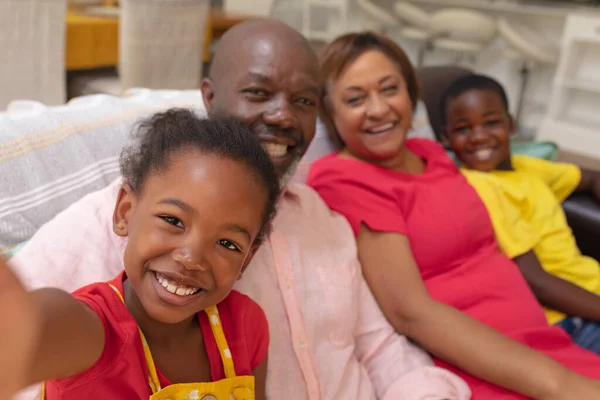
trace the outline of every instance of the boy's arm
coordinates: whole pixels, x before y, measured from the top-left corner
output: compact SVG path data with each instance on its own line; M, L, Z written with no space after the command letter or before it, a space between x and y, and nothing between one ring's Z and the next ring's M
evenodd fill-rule
M522 255L517 256L513 259L518 266L537 299L543 305L569 315L577 316L586 319L596 321L600 321L600 297L572 283L550 274L543 269L534 251L530 250Z
M581 178L578 186L575 191L591 191L598 200L600 200L600 172L588 170L581 168Z
M98 316L88 307L67 293L57 289L42 289L28 294L4 261L0 259L0 320L4 321L0 337L0 398L10 398L18 390L34 383L50 379L68 377L89 369L99 358L103 351L105 337L103 325Z

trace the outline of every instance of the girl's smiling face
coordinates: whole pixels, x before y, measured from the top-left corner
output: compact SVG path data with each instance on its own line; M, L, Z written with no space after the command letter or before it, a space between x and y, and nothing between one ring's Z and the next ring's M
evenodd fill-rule
M223 300L229 293L257 248L255 241L261 230L267 202L267 192L244 164L230 159L197 151L179 151L171 156L171 160L164 170L151 172L136 195L127 184L121 189L115 211L115 234L128 237L128 244L125 251L124 262L128 279L146 313L155 321L166 323L178 323Z

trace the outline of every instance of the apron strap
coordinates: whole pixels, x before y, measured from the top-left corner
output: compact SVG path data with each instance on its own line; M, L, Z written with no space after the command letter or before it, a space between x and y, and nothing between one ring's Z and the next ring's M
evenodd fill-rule
M208 316L213 334L217 343L223 364L226 378L232 378L236 376L232 355L230 350L224 333L218 311L217 306L212 306L204 310Z
M155 365L147 342L141 330L138 325L139 333L143 347L144 354L147 362L149 378L149 385L151 389L153 394L161 390L161 386L158 377ZM124 304L125 304L123 296L117 288L113 285L109 284Z
M226 378L234 378L236 375L231 353L224 333L219 315L217 306L211 306L204 310L208 317L212 331L220 353L224 368ZM138 325L138 329L142 343L144 352L148 367L149 379L149 385L152 390L153 394L161 390L161 386L158 377L155 364L152 357L150 349L141 329ZM123 296L117 288L113 285L109 284L124 304L125 304Z

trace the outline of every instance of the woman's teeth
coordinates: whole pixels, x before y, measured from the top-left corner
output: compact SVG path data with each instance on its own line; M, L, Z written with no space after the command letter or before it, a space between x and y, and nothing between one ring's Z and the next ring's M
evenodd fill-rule
M393 128L394 124L395 123L389 123L382 125L366 130L368 132L366 133L378 134L376 133L381 133L390 129Z
M197 293L201 289L184 285L180 285L170 280L165 276L155 271L156 280L169 292L181 296L188 296Z
M479 160L487 160L492 154L492 149L482 149L474 152L475 157Z
M288 145L279 144L271 142L265 142L264 144L263 142L263 147L270 157L281 157L286 155L288 149Z

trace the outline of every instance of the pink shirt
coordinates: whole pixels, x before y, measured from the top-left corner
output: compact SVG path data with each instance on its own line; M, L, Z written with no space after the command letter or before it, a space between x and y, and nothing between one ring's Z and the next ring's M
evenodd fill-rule
M470 399L470 392L464 382L448 371L435 367L427 354L394 332L377 305L361 274L352 230L344 218L332 212L313 190L303 185L290 185L280 203L272 234L255 256L243 278L235 288L250 297L262 307L267 317L271 336L267 390L268 398L292 400L376 400L414 400ZM90 194L46 224L18 254L12 261L17 273L29 288L55 286L71 291L93 282L110 280L123 269L122 261L126 240L112 234L112 213L120 182L116 181L104 190Z

